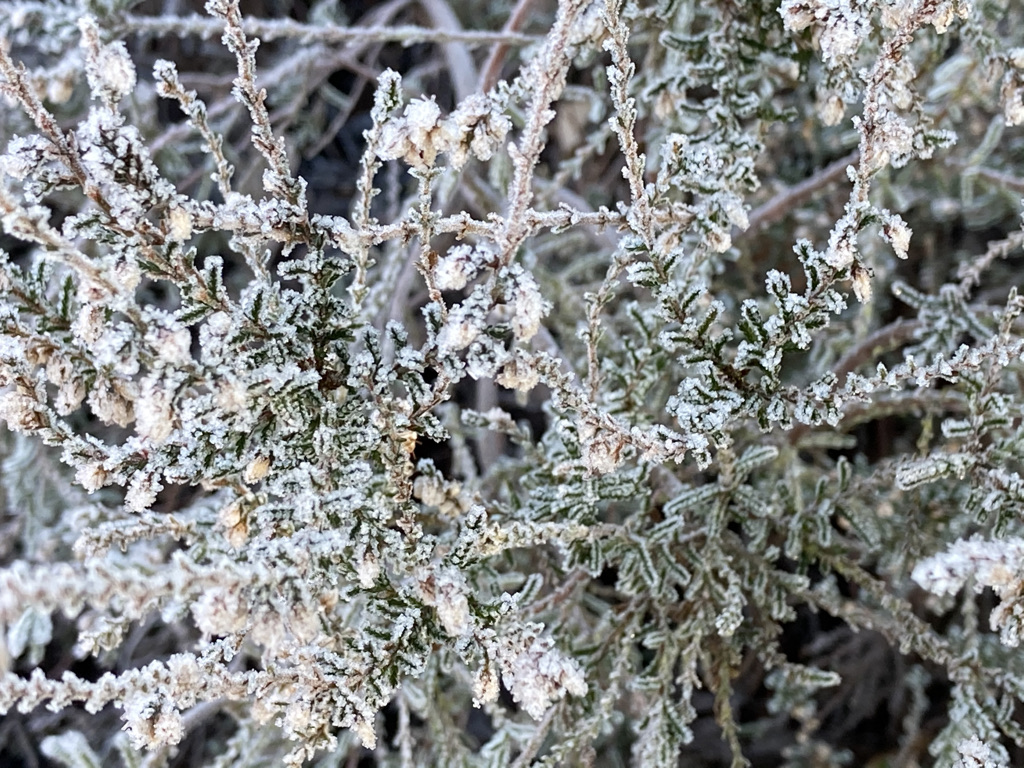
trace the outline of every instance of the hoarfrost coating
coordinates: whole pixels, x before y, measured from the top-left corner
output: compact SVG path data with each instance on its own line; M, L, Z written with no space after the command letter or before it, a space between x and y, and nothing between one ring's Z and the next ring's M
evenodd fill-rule
M0 713L20 712L0 730L0 764L100 764L116 751L124 764L464 766L778 764L1001 766L1024 761L1019 722L1024 533L1021 226L1024 7L1004 0L779 0L648 3L561 0L547 9L524 0L508 13L488 3L276 4L287 17L244 16L236 0L209 0L205 17L104 0L81 3L14 2L0 23L0 402Z

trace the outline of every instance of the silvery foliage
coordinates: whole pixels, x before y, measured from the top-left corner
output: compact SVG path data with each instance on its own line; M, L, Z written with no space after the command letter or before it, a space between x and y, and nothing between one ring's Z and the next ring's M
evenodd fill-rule
M935 229L1019 209L1024 50L1004 41L1024 20L1010 0L809 0L647 3L562 0L542 37L380 25L354 36L329 2L312 24L241 18L236 0L209 0L207 17L134 17L121 2L12 2L0 23L3 118L0 379L8 540L0 583L0 711L117 706L131 742L69 730L44 741L43 752L66 765L96 765L115 744L129 765L143 747L159 763L203 721L224 714L236 728L213 765L335 763L363 747L382 765L592 764L624 738L633 766L674 766L692 735L696 692L707 688L735 766L746 762L732 683L753 664L770 692L769 722L801 725L788 764L841 764L842 754L815 740L816 702L844 683L843 671L789 657L778 641L800 614L815 611L884 636L914 664L902 687L911 699L931 678L951 681L948 725L929 740L937 765L1007 765L1009 743L1024 744L1013 710L1024 698L1019 644L1024 606L1020 296L1012 285L985 282L1024 241L1022 231L955 257L913 233L908 218ZM301 130L283 130L308 94L301 83L335 50L436 38L452 71L453 106L391 69L379 73L350 211L344 216L319 213L297 168ZM231 94L207 104L166 59L140 69L130 42L161 34L201 39L216 32L235 63ZM76 656L107 663L139 625L178 626L175 652L97 677L48 678L38 666L61 621L74 632ZM903 419L905 435L875 460L855 436L885 419ZM508 79L490 83L469 51L481 46L510 62ZM621 181L580 189L595 162L621 169ZM920 741L923 704L903 720L905 749ZM979 620L974 594L989 587L996 598L989 622ZM483 738L469 737L465 719L474 706L488 717ZM258 36L278 43L257 71ZM800 145L824 162L790 163ZM165 126L168 103L185 122ZM896 305L905 319L880 324Z

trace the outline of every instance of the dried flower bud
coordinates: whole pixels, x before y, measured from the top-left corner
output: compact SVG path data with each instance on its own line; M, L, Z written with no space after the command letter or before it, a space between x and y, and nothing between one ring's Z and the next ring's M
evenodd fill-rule
M462 290L475 274L476 269L473 263L473 253L472 248L466 245L457 245L450 249L448 253L438 261L434 268L433 278L437 288L442 291L455 290Z
M270 468L270 458L265 454L258 455L249 462L243 474L243 479L245 483L250 484L258 482L267 476Z
M227 635L238 632L245 628L248 617L248 607L241 589L235 584L217 587L206 590L192 607L192 612L198 629L208 636Z
M933 13L930 20L936 31L939 35L945 33L950 25L957 16L964 21L970 17L971 7L970 0L946 0L940 3Z
M858 262L852 266L851 273L852 286L855 295L861 303L865 303L870 300L872 294L871 281L871 272Z
M109 103L116 103L134 90L136 82L136 71L123 42L116 42L104 45L99 42L99 31L94 18L86 16L80 19L79 26L82 36L82 45L87 51L86 72L91 90Z
M241 497L221 509L218 514L218 523L224 530L229 545L237 549L244 545L248 539L249 528L245 513L245 497Z
M442 353L456 352L469 346L479 335L481 330L478 325L468 320L458 319L453 320L450 318L448 323L443 326L437 338L437 344Z
M113 274L120 288L126 293L130 294L135 291L141 281L141 271L135 258L130 257L126 257L118 261L113 270Z
M821 109L821 116L823 124L827 126L833 126L840 123L845 113L845 105L842 99L836 94L832 94L826 100Z
M540 375L537 368L521 357L516 357L506 363L495 379L500 386L523 392L531 391L539 383Z
M816 17L814 5L810 0L783 0L779 10L784 22L786 29L792 32L799 32L805 29L813 23Z
M902 259L908 258L908 252L912 231L899 215L891 215L883 228L883 236L892 246L896 255Z
M622 463L624 458L622 454L625 447L625 442L622 436L608 429L600 428L589 422L584 422L579 429L583 461L589 473L599 475L607 474L615 471Z
M125 498L125 506L132 512L142 512L149 509L155 501L158 493L163 488L153 477L143 472L138 472L128 486Z
M72 332L85 346L90 346L96 343L102 336L106 326L105 321L105 310L102 306L92 303L86 303L81 307L72 327Z
M511 127L511 121L506 115L499 111L485 94L473 94L465 99L449 117L445 122L446 129L451 138L448 149L451 165L458 170L464 165L470 152L480 160L489 160L496 148L500 146Z
M109 474L100 462L88 462L79 466L76 472L76 481L90 494L107 485L110 480Z
M730 250L732 246L731 235L723 228L716 226L712 226L707 232L705 236L705 241L709 249L716 253L724 253Z
M167 214L167 227L168 235L174 240L178 242L185 242L191 237L193 231L191 217L186 209L177 205L171 207Z
M1015 126L1024 124L1024 79L1015 73L1014 75L1008 75L1004 78L1000 94L1003 105L1004 120L1007 126Z
M178 711L162 703L150 694L141 692L126 698L123 705L125 725L133 745L137 748L154 748L176 745L185 736L184 723Z
M70 99L74 89L74 79L72 73L68 72L47 81L46 88L46 97L52 104L64 104Z
M439 620L447 633L453 637L460 637L471 629L471 619L466 592L468 588L464 576L455 568L440 568L433 573L432 600Z
M35 399L25 394L13 390L0 396L0 416L13 431L28 433L34 432L44 428L48 425L45 414L38 410L39 406Z
M437 155L451 148L456 138L449 124L441 120L441 112L434 99L412 99L405 109L402 118L389 121L383 126L378 155L383 159L392 159L401 158L412 167L423 168L433 167Z
M136 431L140 436L148 438L158 444L164 442L174 429L173 392L165 388L157 377L151 375L143 382L141 393L134 403L134 412L136 423Z
M420 500L425 506L438 507L447 500L448 497L442 479L436 475L429 474L416 477L413 486L413 493L414 497Z
M549 305L543 298L535 279L528 273L523 273L517 276L512 298L512 303L514 314L511 321L514 334L521 341L528 341L534 337L540 329L541 321L549 309Z
M372 552L368 552L357 562L356 569L356 573L359 583L364 589L368 589L372 588L381 572L381 568L377 556Z
M239 413L248 407L249 399L247 387L240 380L229 376L219 382L215 396L218 407L232 413Z
M485 662L479 669L475 675L473 687L474 698L473 700L474 706L480 706L497 700L500 690L499 681L499 677L496 671L490 663Z

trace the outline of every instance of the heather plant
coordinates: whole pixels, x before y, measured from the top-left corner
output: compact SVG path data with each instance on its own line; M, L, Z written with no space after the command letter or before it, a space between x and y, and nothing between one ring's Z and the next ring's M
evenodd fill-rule
M1024 181L1024 7L1010 0L625 0L495 3L394 0L373 4L208 1L204 9L169 0L6 0L0 16L0 399L3 508L0 512L0 756L8 765L255 766L1006 766L1024 761L1024 478L1024 298L1018 294Z

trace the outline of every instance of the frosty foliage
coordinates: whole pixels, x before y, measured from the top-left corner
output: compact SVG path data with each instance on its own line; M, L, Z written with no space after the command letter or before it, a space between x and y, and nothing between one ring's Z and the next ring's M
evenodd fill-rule
M875 764L850 734L883 711L892 725L882 736L901 765L1000 766L1024 759L1024 669L1016 652L1024 622L1024 297L1019 292L1024 142L1024 10L1009 0L560 1L549 8L468 2L316 3L293 18L243 18L237 0L208 0L204 15L136 11L132 0L10 0L0 17L0 412L3 502L0 528L0 713L27 718L42 754L63 765L183 765L610 766L745 765L771 740L775 766ZM0 759L23 749L0 727Z
M973 736L968 740L963 742L957 747L960 754L960 759L953 768L1001 768L1007 764L1001 760L998 760L989 747L979 740L977 736Z
M945 552L919 562L912 574L915 581L928 590L939 595L956 593L970 580L977 592L989 586L1001 601L992 611L990 618L992 629L1000 633L1000 640L1006 645L1014 647L1020 644L1024 611L1024 539L1014 537L996 541L964 540L957 541Z

